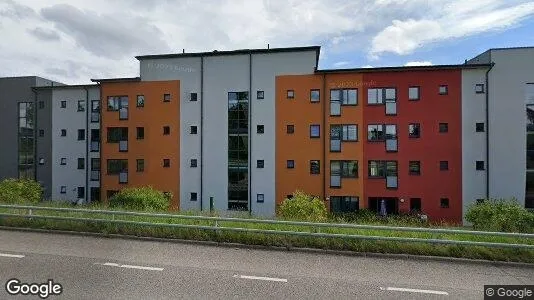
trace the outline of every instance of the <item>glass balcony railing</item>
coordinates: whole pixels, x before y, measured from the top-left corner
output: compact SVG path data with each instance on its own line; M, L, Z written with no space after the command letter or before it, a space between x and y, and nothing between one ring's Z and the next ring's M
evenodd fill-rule
M128 183L128 172L120 172L119 175L119 183Z
M386 151L391 152L396 152L398 149L398 140L396 139L386 139Z
M389 188L397 188L398 186L398 177L396 176L387 176L386 179L386 187Z
M98 170L92 170L90 176L90 180L93 181L99 181L100 179L100 171Z
M119 150L120 152L124 152L128 151L128 142L127 140L125 141L119 141Z
M120 120L124 120L128 119L128 108L122 108L120 109L119 110L119 118Z

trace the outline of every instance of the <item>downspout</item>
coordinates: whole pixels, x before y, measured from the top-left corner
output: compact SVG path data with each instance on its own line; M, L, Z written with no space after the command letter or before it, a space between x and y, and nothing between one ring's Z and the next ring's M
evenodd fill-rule
M86 86L84 89L86 93L85 109L86 115L85 122L86 120L86 134L85 139L86 143L85 168L85 203L89 203L89 189L90 191L89 182L89 169L91 166L91 162L89 156L89 142L90 138L89 121L89 112L91 108L91 106L89 102L89 91Z
M486 116L486 199L489 199L490 195L489 190L490 179L489 181L490 170L489 149L489 131L490 127L489 120L489 90L490 92L489 85L489 73L492 69L494 67L495 63L492 62L490 68L486 71L485 75L486 101L486 112L485 110ZM490 62L491 60L491 55L490 57Z
M203 96L203 84L204 60L202 55L200 58L201 59L200 86L200 106L201 104L200 112L201 116L200 121L200 127L201 137L200 144L201 149L200 160L200 209L202 212L203 208L203 160L204 156L203 139L204 134L203 127L204 114L203 111L203 105L204 101Z
M322 88L322 112L323 134L323 165L324 163L323 170L323 175L324 173L323 180L323 200L326 201L326 181L327 177L326 170L327 163L326 158L326 149L327 137L327 133L326 126L327 128L326 119L326 73L323 73L322 78L323 87Z
M251 161L252 155L252 139L253 131L251 126L252 122L252 84L252 54L253 53L249 52L249 93L248 114L249 112L248 119L249 128L248 143L249 143L248 148L249 157L248 162L249 186L248 188L249 192L249 214L252 214L252 187L251 189L252 181L252 159Z
M38 103L37 98L37 92L36 90L32 88L32 92L34 93L33 114L33 122L34 126L33 135L33 162L34 174L33 178L36 182L37 180L37 166L39 162L37 160L37 139L38 135L37 133L38 129L37 116L37 107Z

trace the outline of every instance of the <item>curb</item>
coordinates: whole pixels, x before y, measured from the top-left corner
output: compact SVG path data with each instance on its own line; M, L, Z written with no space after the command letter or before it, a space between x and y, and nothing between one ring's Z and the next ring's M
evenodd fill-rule
M334 255L392 259L399 259L419 261L431 261L460 263L484 265L525 267L534 268L534 263L496 261L476 259L436 256L431 256L407 254L382 253L364 252L359 252L344 250L336 250L312 248L287 247L244 244L239 243L192 240L140 236L91 232L59 230L55 230L32 228L0 226L0 230L32 232L95 237L106 238L112 238L128 240L149 241L177 243L186 244L245 249L282 251Z

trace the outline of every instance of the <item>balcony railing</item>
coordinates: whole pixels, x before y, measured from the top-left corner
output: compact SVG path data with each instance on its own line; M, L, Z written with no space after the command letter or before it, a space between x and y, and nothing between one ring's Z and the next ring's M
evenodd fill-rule
M99 181L100 179L100 171L98 170L91 170L90 179L92 181Z
M330 143L330 151L341 151L341 140L331 140Z
M128 183L128 173L127 171L125 172L120 172L119 175L119 183Z
M331 175L330 178L330 186L333 187L340 187L341 185L341 176L339 175Z
M386 139L386 151L391 152L396 152L398 149L398 140L396 139Z
M92 152L96 152L100 151L100 142L96 141L91 141L90 146L90 151Z
M91 112L91 122L96 123L94 122L99 122L100 120L100 113L98 112Z
M127 140L125 141L119 141L119 150L120 152L124 152L128 151L128 142Z
M398 186L398 177L396 176L387 176L386 179L386 188L397 188Z
M386 115L396 115L397 113L397 107L396 102L386 102L385 107L386 111Z
M119 118L120 120L124 120L128 119L128 108L120 108L119 111Z

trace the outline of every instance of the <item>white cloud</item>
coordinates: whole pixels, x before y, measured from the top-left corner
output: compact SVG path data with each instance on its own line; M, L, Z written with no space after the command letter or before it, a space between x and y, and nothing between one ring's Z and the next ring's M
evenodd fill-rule
M365 65L361 66L361 68L374 68L374 66L370 65Z
M429 66L433 65L433 63L429 61L410 61L405 64L405 66Z
M349 61L340 61L335 63L334 62L334 67L339 68L345 67L351 64L350 63Z

